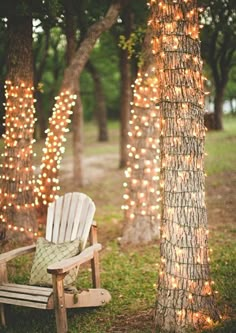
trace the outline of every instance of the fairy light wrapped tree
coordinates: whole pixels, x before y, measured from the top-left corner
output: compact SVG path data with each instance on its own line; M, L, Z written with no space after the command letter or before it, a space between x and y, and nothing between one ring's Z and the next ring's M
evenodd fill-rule
M160 168L159 157L159 147L160 125L159 106L157 106L157 88L158 84L156 76L153 54L150 45L153 33L151 26L147 31L144 42L142 55L143 63L139 71L133 87L133 99L131 106L128 137L129 137L127 148L128 157L127 162L127 167L125 171L126 180L123 185L125 189L124 198L124 204L122 208L124 212L125 226L121 243L124 244L130 243L134 244L147 243L155 239L159 238L159 222L160 218L159 209L160 192L159 183L159 172Z
M32 25L30 16L24 17L17 15L13 10L8 18L8 30L9 36L7 65L8 71L5 86L6 103L5 104L5 120L4 149L2 156L2 167L0 179L0 190L1 194L0 207L1 239L5 238L6 231L15 231L14 236L22 239L32 239L37 233L38 228L36 223L35 204L35 182L33 160L33 138L35 119L34 99L33 94L33 72L32 41Z
M204 93L199 36L197 0L163 0L159 1L151 0L153 16L150 23L157 33L153 45L153 52L156 58L156 64L159 87L158 103L162 120L161 127L160 147L161 155L161 178L160 182L162 198L161 223L161 260L155 316L155 326L158 332L186 332L191 328L198 328L218 320L219 316L215 308L212 284L209 274L209 257L207 219L205 200L204 147L205 136L204 117Z

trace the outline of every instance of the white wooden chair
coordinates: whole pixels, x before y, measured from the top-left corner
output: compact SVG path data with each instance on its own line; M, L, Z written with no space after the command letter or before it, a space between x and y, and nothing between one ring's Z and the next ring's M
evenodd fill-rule
M48 273L52 274L52 288L14 284L8 283L7 272L7 262L16 257L34 251L37 245L31 245L16 249L0 255L0 311L2 324L6 325L4 313L4 304L9 304L44 309L55 309L57 330L58 333L64 333L68 331L66 308L89 307L94 307L104 305L110 301L111 297L108 291L100 288L99 262L98 251L101 250L101 245L97 241L97 232L96 225L93 221L95 210L95 206L93 202L87 195L80 193L68 193L58 199L48 207L46 234L45 238L49 241L55 243L61 243L79 238L82 241L80 254L73 257L51 265L47 269ZM91 260L93 288L79 291L75 300L74 294L64 291L63 280L67 273L73 268L78 267L82 264ZM91 246L85 248L89 234Z

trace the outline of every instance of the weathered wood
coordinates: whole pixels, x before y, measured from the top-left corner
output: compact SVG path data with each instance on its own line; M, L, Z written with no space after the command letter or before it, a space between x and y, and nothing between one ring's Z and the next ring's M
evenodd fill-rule
M67 332L67 326L66 307L83 307L100 306L109 302L111 298L109 292L103 289L91 289L79 291L78 294L68 293L64 294L64 287L63 280L65 276L72 268L77 267L86 262L92 261L93 286L100 287L100 282L98 256L98 252L102 248L101 244L97 243L97 232L96 223L94 222L90 235L90 241L92 245L86 248L78 255L68 259L65 259L48 267L48 272L52 274L53 288L7 283L7 276L6 263L17 256L35 251L36 245L28 246L5 253L0 255L0 313L2 325L5 325L4 309L3 308L4 304L10 304L41 309L51 309L55 308L57 327L57 333L63 333ZM85 246L92 223L95 210L95 206L92 200L84 194L80 193L69 193L60 198L48 208L48 214L46 232L46 240L58 243L79 238L83 241L82 246Z
M34 244L32 245L27 246L12 250L8 252L0 254L0 263L2 262L6 262L11 260L18 256L33 252L36 248L36 245Z
M73 268L78 266L90 260L94 257L94 253L98 251L102 248L101 244L97 243L87 248L82 252L78 255L71 258L62 260L58 263L51 264L47 269L47 272L53 274L62 274L67 272Z
M21 290L25 288L27 292L28 290L30 294L31 293L50 295L51 292L52 294L53 289L49 287L45 287L29 285L23 285L19 284L7 283L8 284L3 283L0 287L0 290L12 290L16 289L16 291L20 289Z
M8 281L6 262L2 262L0 265L0 284L5 283ZM4 304L0 304L0 319L3 326L6 326L5 313Z
M94 288L100 288L100 279L99 260L99 255L97 251L95 253L94 251L94 256L91 260L92 277L93 285ZM90 231L90 243L92 244L96 244L97 242L97 227L95 223L93 223L93 224Z
M106 304L111 300L111 296L109 292L105 289L99 288L94 289L78 290L78 293L72 294L74 293L66 293L65 291L65 298L66 308L76 308L91 307L95 307L102 306Z
M65 275L54 275L52 276L53 286L53 294L55 309L57 331L57 333L66 333L68 329L67 320L66 308L65 304L64 289L63 280Z
M0 297L0 301L1 305L5 304L9 304L14 305L28 307L42 309L47 309L47 303L38 303L30 301L21 300L9 298L4 297ZM2 323L4 326L3 320Z

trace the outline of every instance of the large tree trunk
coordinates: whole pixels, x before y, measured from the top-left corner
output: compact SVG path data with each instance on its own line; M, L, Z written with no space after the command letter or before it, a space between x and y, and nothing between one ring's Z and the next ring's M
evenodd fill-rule
M204 157L204 140L205 136L204 119L204 100L202 70L202 66L198 36L198 23L197 0L191 0L185 2L178 0L171 2L164 0L161 7L157 4L153 5L153 16L151 23L158 30L154 50L157 61L156 71L160 89L159 102L162 120L160 148L161 152L161 176L162 198L161 229L161 245L160 250L161 260L155 318L155 325L157 332L170 332L181 333L188 332L192 328L196 329L204 325L208 325L220 318L214 306L213 294L209 272L207 216L205 202L205 182L203 161Z
M131 62L129 58L128 49L120 50L120 72L121 76L120 103L120 160L119 167L124 168L127 166L128 156L127 146L128 142L128 134L130 114L130 104L132 100L132 91L131 87L132 81ZM124 15L124 24L125 30L124 34L126 39L129 39L132 29L132 16L131 9L128 7Z
M6 129L4 137L5 148L1 180L1 221L4 222L6 228L15 232L14 239L18 238L22 240L32 239L34 234L37 230L35 211L35 201L34 190L35 186L34 171L32 163L33 149L34 115L33 82L32 40L32 20L30 16L24 17L20 17L13 14L8 20L8 29L9 43L7 65L8 71L6 85Z
M91 61L88 61L86 67L87 69L90 73L93 79L94 83L95 105L95 116L98 126L98 140L99 142L103 142L108 141L108 137L107 118L107 113L105 95L104 90L102 85L102 81L99 73L95 66L93 65Z
M75 54L70 64L65 70L62 84L60 94L55 105L53 115L50 120L48 134L42 160L42 170L38 180L39 185L38 198L38 208L40 211L44 211L48 204L54 200L60 188L58 184L58 177L60 165L60 161L62 157L63 150L63 142L65 139L65 135L68 119L71 113L70 110L74 103L73 99L78 90L78 81L82 71L97 40L102 33L110 28L115 23L121 9L126 1L124 0L113 1L106 14L101 20L93 24L88 30L87 34Z

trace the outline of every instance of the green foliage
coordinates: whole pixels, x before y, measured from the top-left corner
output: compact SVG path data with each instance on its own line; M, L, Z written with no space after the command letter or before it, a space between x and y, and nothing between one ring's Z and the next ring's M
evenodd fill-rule
M228 75L233 65L233 57L236 51L236 9L234 0L202 0L198 2L206 9L202 15L202 22L204 26L201 33L202 48L202 55L211 69L216 89L219 85L226 86L228 79Z
M131 33L129 38L127 39L124 35L120 35L119 46L121 49L126 50L127 50L129 59L134 56L139 59L140 59L141 55L141 46L143 42L146 30L144 27L138 27L137 30Z

